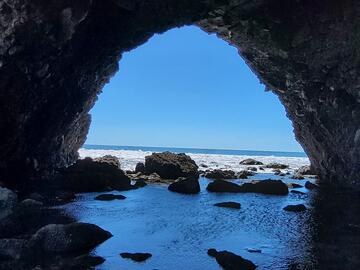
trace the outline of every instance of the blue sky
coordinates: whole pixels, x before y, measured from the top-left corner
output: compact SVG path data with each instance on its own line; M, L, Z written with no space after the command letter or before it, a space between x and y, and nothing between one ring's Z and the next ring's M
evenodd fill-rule
M187 147L227 149L258 150L302 151L301 147L295 140L291 123L286 116L285 111L278 99L273 93L264 91L264 87L238 54L236 49L214 35L209 35L193 25L172 30L160 35L156 35L146 43L130 52L124 54L120 63L120 70L105 87L92 111L92 123L86 144Z

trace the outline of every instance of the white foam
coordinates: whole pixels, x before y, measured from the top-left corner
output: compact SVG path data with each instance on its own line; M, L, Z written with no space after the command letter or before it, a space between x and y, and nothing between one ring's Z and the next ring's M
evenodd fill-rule
M239 163L240 161L247 158L253 158L266 164L274 162L289 165L290 170L294 170L302 166L310 164L308 157L289 157L267 156L258 156L236 155L207 154L201 154L187 153L198 165L203 164L207 165L211 169L230 169L235 171L239 171L249 166L241 165ZM79 153L81 158L89 157L94 158L106 155L112 155L118 157L120 161L122 169L127 170L133 170L138 162L145 162L145 156L149 155L153 152L138 150L112 150L90 149L80 148ZM204 169L201 166L200 169Z

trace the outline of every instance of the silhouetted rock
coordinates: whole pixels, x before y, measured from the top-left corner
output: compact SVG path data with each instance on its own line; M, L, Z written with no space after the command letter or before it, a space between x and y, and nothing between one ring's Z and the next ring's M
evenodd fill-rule
M0 266L2 260L17 260L21 258L25 249L27 248L27 243L28 241L24 239L0 239Z
M137 262L142 262L146 260L152 256L152 254L148 253L122 253L119 255L123 258L130 259Z
M95 200L107 201L116 200L122 200L126 199L126 197L122 195L108 194L102 194L97 196L96 195Z
M276 180L266 179L268 180L254 181L253 181L249 183L245 183L240 186L239 187L240 192L250 192L266 194L279 195L284 195L288 194L288 188L286 184L280 180Z
M74 258L71 262L69 266L69 268L72 270L85 269L92 269L92 267L102 264L105 260L105 259L99 256L95 256L87 254L85 254Z
M286 210L285 211L295 212L299 212L304 211L306 210L306 206L302 204L298 204L296 205L288 205L282 209Z
M180 178L175 182L171 184L168 186L168 190L179 193L186 194L196 194L200 192L200 187L199 183L198 178L191 177L189 178Z
M13 210L17 203L17 194L9 189L0 187L0 220L11 214Z
M218 251L215 249L209 249L208 251L208 255L215 258L219 265L225 270L252 270L256 269L256 265L250 261L246 259L245 259L240 256L228 251Z
M267 168L278 169L285 169L289 167L288 165L277 163L270 163L264 166Z
M136 165L135 169L135 173L142 173L144 174L146 172L145 165L143 162L138 162Z
M213 206L228 208L239 209L241 208L241 204L236 202L222 202L220 203L213 204L215 205Z
M162 153L154 153L151 155L145 157L145 168L147 174L156 173L162 178L169 179L176 179L180 177L199 177L198 171L198 167L195 162L195 161L191 159L188 155L182 153L178 154L173 153L169 152L164 152Z
M214 170L210 170L205 172L204 176L207 178L212 179L236 179L235 172L231 170L226 170L216 169Z
M255 173L251 171L243 170L241 171L236 174L236 178L242 179L246 179L250 176L256 175L255 174Z
M204 168L208 168L209 166L203 163L199 165L201 166L200 167Z
M110 189L121 190L119 191L133 189L129 178L118 166L115 160L112 159L108 158L96 161L89 158L79 160L73 165L62 171L60 179L61 185L65 189L77 192L87 192L106 191Z
M210 192L221 192L236 193L240 192L240 186L234 183L222 180L216 180L210 183L209 183L206 189Z
M263 163L254 159L249 158L249 159L242 160L239 164L242 165L263 165Z
M135 186L137 187L141 187L139 188L147 186L147 184L144 179L138 179L137 181L136 179Z
M318 188L318 185L315 184L309 181L306 181L305 186L305 188L309 189L312 190L310 189L314 189Z

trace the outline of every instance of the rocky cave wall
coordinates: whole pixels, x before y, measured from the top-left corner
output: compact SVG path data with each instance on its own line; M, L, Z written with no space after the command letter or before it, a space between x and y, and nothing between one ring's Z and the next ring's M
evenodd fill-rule
M197 1L183 0L63 0L0 0L0 181L11 183L32 183L39 179L50 176L59 168L69 165L76 160L78 149L85 141L90 122L89 112L102 88L117 70L121 54L132 49L145 42L155 33L159 33L174 27L190 24L197 24L207 32L214 32L238 48L240 54L270 91L278 95L293 123L296 137L306 151L323 182L341 186L360 186L360 116L359 46L360 36L359 22L360 6L356 1L345 0L340 2L334 0L314 1L216 0Z

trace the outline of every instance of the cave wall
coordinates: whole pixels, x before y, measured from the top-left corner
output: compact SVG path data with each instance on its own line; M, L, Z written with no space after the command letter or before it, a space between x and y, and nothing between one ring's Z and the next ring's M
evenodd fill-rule
M358 77L360 29L359 22L360 6L354 1L346 0L341 2L333 0L314 1L216 0L197 1L183 0L74 0L70 1L42 0L0 0L0 181L12 183L30 183L53 174L56 169L69 165L77 159L77 150L85 141L90 122L89 113L103 87L118 69L118 63L123 52L131 50L145 42L155 33L159 33L174 27L195 23L208 32L214 32L238 48L240 54L269 90L278 95L293 123L296 137L306 151L323 182L340 186L360 186L360 126L360 83Z

